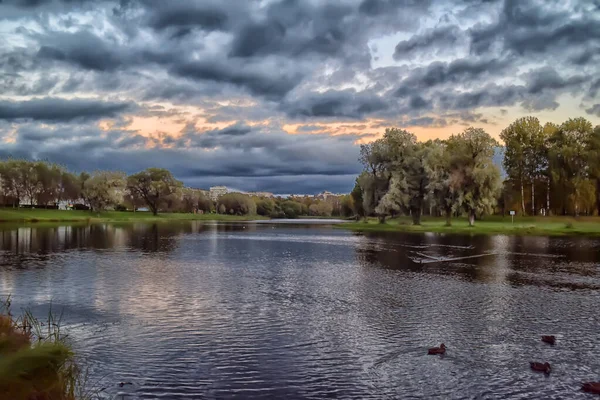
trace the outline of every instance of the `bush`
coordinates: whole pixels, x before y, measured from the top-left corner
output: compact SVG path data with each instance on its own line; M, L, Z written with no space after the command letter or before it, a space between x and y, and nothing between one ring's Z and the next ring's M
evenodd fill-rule
M281 210L274 210L269 216L274 219L281 219L286 218L286 214Z
M303 205L300 203L291 200L287 200L282 203L280 207L282 212L284 213L286 218L294 219L301 215L302 215L303 209Z
M222 206L226 213L228 209L230 214L239 215L256 215L257 209L256 204L252 198L246 195L239 193L227 193L219 198L218 203L217 201L219 212L221 213Z
M267 216L271 215L274 211L276 206L274 201L272 199L268 198L256 198L255 201L257 210L257 214L263 216Z

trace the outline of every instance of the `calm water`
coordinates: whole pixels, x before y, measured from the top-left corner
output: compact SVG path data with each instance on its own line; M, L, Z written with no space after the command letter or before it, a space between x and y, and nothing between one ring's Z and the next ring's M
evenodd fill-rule
M194 223L170 225L139 225L6 229L0 232L0 295L12 294L16 310L28 306L41 315L50 307L63 311L66 326L77 349L87 358L109 398L208 398L259 398L542 399L589 398L578 390L581 381L600 380L600 241L595 239L490 236L476 237L395 234L362 236L322 225L310 226L255 224L222 225ZM529 371L529 360L549 361L554 371L549 377ZM449 349L445 358L426 356L427 348L443 341ZM438 263L419 263L437 257L453 258L493 252L485 257ZM541 334L556 334L558 343L553 348L538 341ZM119 381L132 381L133 385L119 388Z

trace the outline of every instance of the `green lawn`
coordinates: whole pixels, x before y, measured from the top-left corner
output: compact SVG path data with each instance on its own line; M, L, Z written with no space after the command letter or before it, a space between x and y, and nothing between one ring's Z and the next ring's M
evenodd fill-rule
M339 225L340 228L349 229L356 231L388 231L411 232L428 232L474 234L498 234L521 235L600 235L600 217L582 217L578 218L568 217L515 217L514 225L509 217L490 216L475 222L475 227L469 227L466 218L453 219L452 226L446 227L444 218L423 217L421 225L415 226L409 217L401 217L388 220L385 224L379 224L376 219L370 219L366 222L355 222Z
M110 222L161 221L184 220L227 221L243 221L261 219L265 217L255 216L238 216L232 215L210 214L172 213L159 213L156 217L150 212L133 212L109 211L97 213L88 211L64 210L26 209L0 208L0 223L7 223L55 222Z

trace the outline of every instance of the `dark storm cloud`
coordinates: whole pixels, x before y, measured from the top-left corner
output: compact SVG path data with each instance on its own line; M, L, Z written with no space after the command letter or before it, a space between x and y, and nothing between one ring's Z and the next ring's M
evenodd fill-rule
M48 45L42 45L37 54L40 59L60 61L76 65L84 69L102 71L114 70L124 64L125 55L120 53L115 49L116 45L112 45L89 32L83 31L76 34L61 33L57 33L48 38ZM56 48L50 43L55 43Z
M288 71L282 71L271 65L270 71L267 66L255 65L236 66L229 62L221 62L214 60L207 60L205 61L196 61L174 66L172 72L178 76L191 79L205 82L210 81L234 85L247 90L253 95L271 97L282 97L295 87L303 76L301 72L292 70Z
M550 90L554 91L571 88L576 89L580 88L581 84L589 80L588 77L577 75L565 78L558 74L555 69L549 67L545 67L535 70L534 70L527 74L528 88L528 92L531 94L539 94L546 90Z
M209 1L198 2L180 0L172 2L154 1L146 2L148 15L148 24L155 29L162 30L169 28L192 28L196 27L201 29L214 30L223 29L228 21L228 15L226 9L234 5L225 2Z
M19 7L28 8L34 8L47 5L54 4L63 4L72 6L82 4L88 2L92 2L97 0L0 0L0 5L2 4Z
M583 1L566 13L554 2L542 2L531 0L505 0L499 18L494 22L487 24L482 23L477 25L469 31L471 38L471 51L478 54L494 51L496 44L503 51L521 55L538 54L543 54L552 49L567 49L575 44L577 48L600 39L600 26L597 13L589 12L595 1Z
M399 85L394 94L399 97L409 96L416 91L429 89L437 86L449 84L463 84L484 81L491 77L505 72L512 67L511 59L484 59L471 58L467 59L458 59L449 63L437 62L431 63L427 67L414 69Z
M399 42L395 47L394 56L395 59L401 59L413 56L416 53L420 53L432 48L438 50L446 46L452 46L458 41L462 32L457 26L447 26L429 30L421 35L413 35L410 39Z
M357 32L351 29L354 24L353 9L346 5L338 3L331 3L316 7L309 2L288 1L274 2L268 6L265 19L259 22L251 22L245 25L238 31L232 44L230 55L234 57L250 57L273 54L285 54L294 56L313 53L331 56L339 52Z
M366 15L373 17L384 15L394 14L400 9L405 9L426 8L431 4L431 0L362 0L359 6L359 12Z
M294 99L287 103L282 103L280 108L285 111L287 115L293 118L300 117L308 117L327 118L331 117L340 118L360 119L368 115L387 109L389 106L387 102L379 96L363 92L356 92L355 90L347 89L349 90L336 91L332 90L322 93L311 95L301 98Z
M69 100L58 98L35 98L30 100L18 101L0 100L0 119L9 120L26 119L62 122L80 119L86 120L113 117L133 108L132 104L128 103L105 102L101 101L84 99L73 99Z

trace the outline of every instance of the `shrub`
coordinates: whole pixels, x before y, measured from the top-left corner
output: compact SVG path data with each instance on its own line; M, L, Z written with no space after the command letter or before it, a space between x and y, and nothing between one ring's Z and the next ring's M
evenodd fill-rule
M227 193L219 198L217 203L218 207L220 213L226 213L228 209L230 214L241 215L255 215L257 211L257 206L253 199L249 196L239 193ZM225 211L225 212L221 212L221 205Z

